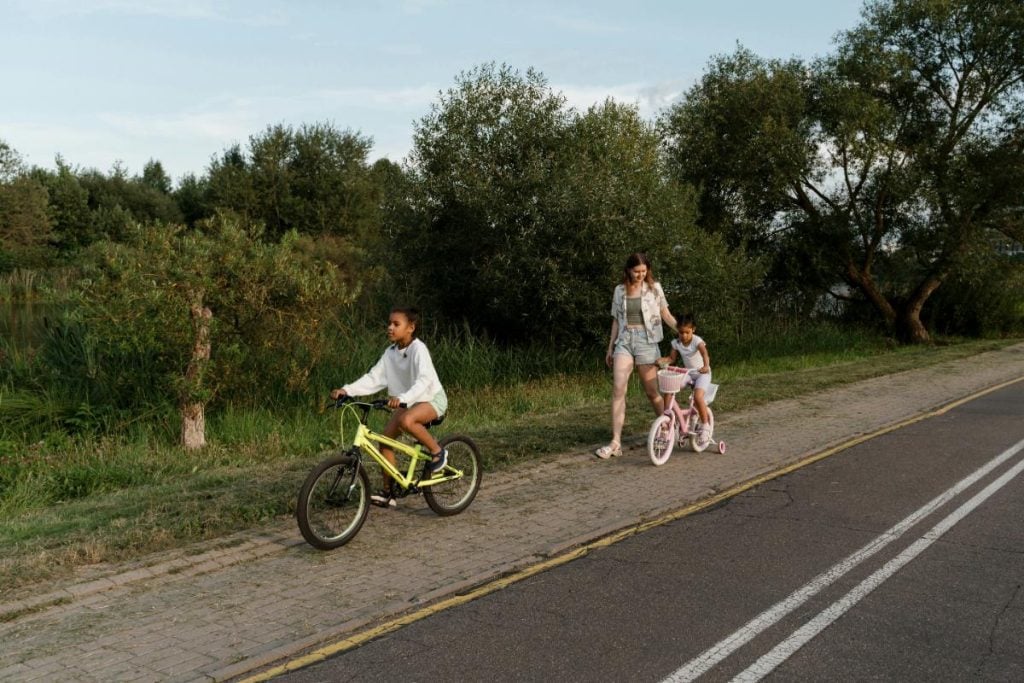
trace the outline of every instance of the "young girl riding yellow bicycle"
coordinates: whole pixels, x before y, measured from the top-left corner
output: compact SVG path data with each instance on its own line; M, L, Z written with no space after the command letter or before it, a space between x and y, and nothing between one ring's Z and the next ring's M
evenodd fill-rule
M367 396L387 388L389 396L387 405L394 411L382 433L392 439L402 432L409 434L429 450L431 457L429 472L433 474L443 470L447 462L447 452L430 433L426 425L440 421L447 409L447 397L433 364L428 347L416 336L420 318L418 310L410 307L394 307L390 313L387 326L387 337L391 343L376 364L365 375L354 381L330 392L331 398L336 400L344 396ZM396 507L396 500L393 481L385 475L384 488L371 496L371 502L382 507ZM392 465L397 464L393 449L382 446L381 453Z

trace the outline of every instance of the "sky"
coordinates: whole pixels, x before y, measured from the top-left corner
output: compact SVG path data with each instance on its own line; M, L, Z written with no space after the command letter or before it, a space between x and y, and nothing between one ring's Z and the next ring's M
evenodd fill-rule
M370 161L384 157L400 163L410 149L414 127L461 74L485 63L506 64L522 73L533 67L580 112L608 98L636 105L644 119L653 120L699 80L712 56L734 52L738 44L765 58L812 58L832 52L836 35L858 23L863 0L361 0L0 0L0 136L28 165L54 169L57 155L73 167L108 172L117 167L138 175L149 160L158 160L176 183L186 174L204 175L212 158L274 125L328 123L373 139Z

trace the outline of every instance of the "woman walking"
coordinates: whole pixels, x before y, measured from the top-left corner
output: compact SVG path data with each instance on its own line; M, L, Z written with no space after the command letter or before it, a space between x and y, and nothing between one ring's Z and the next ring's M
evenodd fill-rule
M634 253L626 260L622 282L614 290L611 309L612 323L605 363L613 370L613 387L611 405L612 434L610 443L597 449L595 455L603 459L621 455L621 434L625 418L626 392L629 377L635 368L640 377L646 394L657 416L663 412L663 400L657 386L657 361L661 356L658 343L663 339L662 321L675 329L677 322L669 310L662 286L654 279L650 262L645 253Z

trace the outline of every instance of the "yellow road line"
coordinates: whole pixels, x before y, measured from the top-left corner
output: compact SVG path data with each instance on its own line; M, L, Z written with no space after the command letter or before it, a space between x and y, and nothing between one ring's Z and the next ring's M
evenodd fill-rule
M790 473L872 439L918 422L941 415L954 408L1023 380L1024 376L995 385L944 405L936 409L854 438L785 466L731 487L683 508L613 533L561 554L481 585L464 594L451 597L328 645L245 679L240 683L255 683L269 680L282 674L297 670L358 646L438 613L480 598L540 573L585 556L592 550L610 546L634 535L696 513L762 484Z

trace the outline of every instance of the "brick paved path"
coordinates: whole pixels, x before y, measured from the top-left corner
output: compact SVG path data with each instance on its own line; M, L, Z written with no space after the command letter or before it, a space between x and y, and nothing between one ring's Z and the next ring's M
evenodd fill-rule
M232 548L197 546L116 570L92 582L65 585L35 599L0 603L0 681L227 680L392 615L396 615L615 531L661 515L840 443L934 409L955 399L1024 376L1024 344L972 358L892 375L720 417L715 432L729 443L728 454L677 451L663 468L650 465L639 437L628 443L624 457L599 462L587 449L544 459L524 469L487 476L474 504L458 517L438 518L418 496L402 500L397 512L373 509L359 536L342 549L324 553L304 545L292 521L234 538Z

